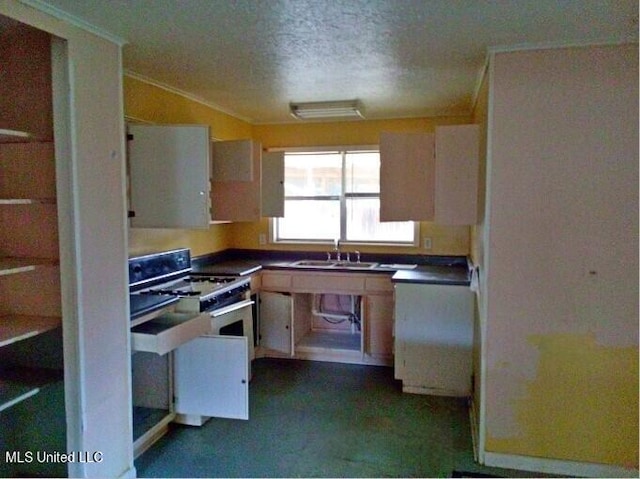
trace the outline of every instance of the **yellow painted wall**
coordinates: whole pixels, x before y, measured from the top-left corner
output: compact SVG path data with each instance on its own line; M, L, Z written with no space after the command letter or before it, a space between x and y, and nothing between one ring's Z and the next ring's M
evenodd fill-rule
M634 468L638 468L638 349L634 347L607 347L597 344L593 335L558 334L554 335L532 335L528 340L538 351L539 359L536 377L528 383L522 397L513 401L520 429L517 434L509 438L487 437L486 450L505 452L513 454L606 464Z
M245 122L178 94L129 76L124 76L124 99L125 115L131 119L160 124L210 124L212 137L225 140L251 138L251 126ZM203 230L156 229L129 228L129 254L132 255L181 247L190 247L194 256L223 250L232 247L233 243L231 224L212 225L209 229Z
M470 117L446 117L382 120L368 120L314 123L294 123L271 125L254 125L253 130L253 137L262 143L263 148L288 147L344 146L353 145L378 145L381 132L393 132L434 131L436 125L459 124L470 124ZM406 254L468 255L470 246L470 232L468 226L442 226L422 221L420 225L420 238L427 236L432 238L432 250L425 250L418 247L358 246L358 250L365 252L386 252ZM252 249L311 250L325 251L328 246L311 244L295 245L259 245L259 234L269 234L269 219L264 219L258 223L237 223L233 225L233 247Z

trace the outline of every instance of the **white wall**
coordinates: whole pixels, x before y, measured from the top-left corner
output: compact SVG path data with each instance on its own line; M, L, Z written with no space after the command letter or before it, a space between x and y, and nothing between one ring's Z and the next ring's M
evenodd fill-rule
M60 219L61 262L63 297L63 322L68 446L70 450L102 453L102 462L93 464L71 464L68 469L71 476L116 477L134 474L132 449L127 259L124 158L124 119L122 101L121 46L14 0L0 2L0 13L60 37L59 50L67 54L67 62L61 65L68 68L69 82L62 89L68 89L68 102L57 101L58 114L67 112L67 136L60 136L60 116L56 120L56 147L58 151L66 150L66 156L58 161L58 195L61 202Z
M626 45L496 53L491 60L490 75L487 198L484 250L486 279L483 290L484 357L484 452L559 461L562 467L572 467L570 462L606 464L615 467L637 468L638 362L638 45Z

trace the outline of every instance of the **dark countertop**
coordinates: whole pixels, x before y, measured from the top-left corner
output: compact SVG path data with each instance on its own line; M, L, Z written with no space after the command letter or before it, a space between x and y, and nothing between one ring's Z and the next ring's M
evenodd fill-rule
M453 267L431 266L421 266L413 270L398 270L392 277L392 282L397 283L442 284L440 285L466 286L470 286L470 276L468 268L457 266Z
M152 312L170 305L177 302L179 299L178 297L166 296L148 295L130 294L130 316L131 320L134 320Z
M193 273L196 274L200 273L205 274L223 275L244 276L249 275L258 271L262 268L263 264L259 261L255 260L223 260L212 264L198 265L193 267Z
M192 259L193 274L203 273L225 275L238 275L242 276L252 274L262 269L281 269L295 271L327 271L365 273L393 274L392 281L396 282L434 284L459 285L469 286L470 282L470 276L466 257L460 256L400 255L388 254L363 254L362 261L375 262L385 265L392 264L415 264L417 268L404 270L396 270L392 268L378 267L369 269L355 270L338 267L327 269L292 267L289 263L303 259L314 259L321 260L326 259L326 253L320 252L283 251L263 250L227 250L222 252L198 257Z

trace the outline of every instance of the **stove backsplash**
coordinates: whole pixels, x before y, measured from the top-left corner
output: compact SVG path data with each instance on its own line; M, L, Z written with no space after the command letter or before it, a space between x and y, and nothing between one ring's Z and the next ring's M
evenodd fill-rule
M153 282L161 279L166 280L174 276L191 271L191 258L190 249L186 248L183 248L174 250L149 254L130 258L128 262L129 278L129 287L141 287L148 282Z

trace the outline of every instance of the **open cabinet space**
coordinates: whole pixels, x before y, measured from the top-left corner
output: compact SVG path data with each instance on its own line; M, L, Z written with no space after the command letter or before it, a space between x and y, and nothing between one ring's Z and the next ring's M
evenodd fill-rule
M40 475L53 477L66 475L66 464L27 459L37 451L66 451L66 433L60 273L56 184L56 164L53 130L51 35L17 22L7 21L0 27L0 61L3 66L0 76L0 202L0 298L0 391L0 447L13 455L0 464L1 476Z
M362 349L362 340L360 306L361 296L326 294L314 294L296 293L294 297L295 318L294 329L294 348L297 354L328 353L349 355L355 353L359 360Z

